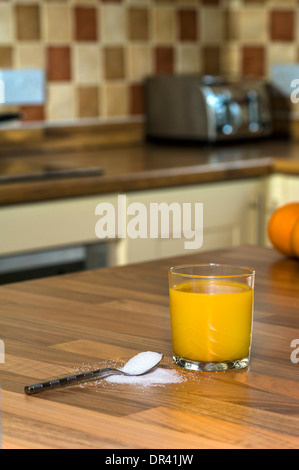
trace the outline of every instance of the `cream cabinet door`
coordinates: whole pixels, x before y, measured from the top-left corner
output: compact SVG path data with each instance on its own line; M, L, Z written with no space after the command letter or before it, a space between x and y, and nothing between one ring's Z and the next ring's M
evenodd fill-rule
M99 203L109 201L112 205L117 205L117 196L111 195L106 196L98 196L66 199L36 203L7 206L0 208L0 256L6 256L12 254L27 252L35 250L42 250L85 243L90 243L99 241L95 233L95 226L97 219L95 212L95 208Z
M257 244L264 236L260 234L261 228L260 226L263 208L264 183L263 179L247 179L227 182L219 182L197 185L138 192L127 194L127 204L142 203L148 210L151 203L165 203L169 206L173 203L179 203L182 207L183 203L191 203L193 208L195 203L203 203L203 242L201 247L195 250L186 249L183 229L181 229L181 236L174 232L170 223L169 237L165 237L160 229L158 238L144 238L126 239L126 251L127 257L123 256L123 262L132 263L158 258L186 254L190 254L195 251L205 251L213 249L223 248L245 244Z

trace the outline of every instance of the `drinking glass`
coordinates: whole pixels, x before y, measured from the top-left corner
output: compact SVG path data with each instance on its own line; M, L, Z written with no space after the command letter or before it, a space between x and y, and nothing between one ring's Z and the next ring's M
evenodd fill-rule
M246 368L249 364L251 347L255 272L252 268L244 266L209 263L211 264L188 265L174 266L169 269L169 291L171 330L173 357L174 363L186 369L206 371L233 370Z

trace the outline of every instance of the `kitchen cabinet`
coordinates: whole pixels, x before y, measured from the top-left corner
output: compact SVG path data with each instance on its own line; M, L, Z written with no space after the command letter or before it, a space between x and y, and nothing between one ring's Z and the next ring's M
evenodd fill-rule
M114 243L110 243L110 264L124 264L164 257L233 246L259 243L259 214L260 208L257 203L263 195L263 179L255 178L235 181L210 183L143 191L130 192L126 194L126 212L133 203L142 204L147 211L151 203L165 203L169 206L173 203L178 203L182 209L184 203L189 203L194 218L193 210L196 203L203 203L203 244L196 250L185 249L185 241L192 241L192 225L190 233L178 233L178 226L173 231L173 222L169 219L169 236L161 231L159 225L157 238L151 238L149 230L146 238L118 237L116 232ZM95 228L98 217L95 212L97 206L103 202L115 207L117 216L118 194L103 195L2 207L0 211L0 255L5 256L34 251L96 243L100 241L95 232ZM124 222L128 224L132 218L128 213Z
M165 202L169 206L176 201L182 208L183 203L191 203L193 208L195 203L203 203L203 242L201 247L193 250L185 248L186 237L181 229L181 236L173 231L170 222L169 238L165 238L159 227L159 238L135 239L128 238L124 241L123 262L137 262L166 257L235 246L242 244L258 244L263 237L261 221L263 217L264 178L255 178L243 180L224 182L219 182L190 186L130 193L127 197L127 203L130 204L138 202L143 204L148 208L151 203L158 203ZM190 237L191 233L186 235Z

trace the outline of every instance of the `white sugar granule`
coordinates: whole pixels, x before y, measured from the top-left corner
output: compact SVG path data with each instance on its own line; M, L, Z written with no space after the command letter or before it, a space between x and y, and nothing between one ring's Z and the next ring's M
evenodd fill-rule
M137 385L145 387L148 386L182 382L183 378L177 374L175 370L169 370L161 368L158 368L153 371L147 374L139 376L127 376L117 375L111 376L105 379L106 381L111 383L126 384Z

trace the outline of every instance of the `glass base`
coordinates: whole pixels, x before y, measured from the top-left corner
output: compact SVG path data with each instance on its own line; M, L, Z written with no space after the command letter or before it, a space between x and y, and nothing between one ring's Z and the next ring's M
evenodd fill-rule
M187 370L202 371L229 371L238 370L246 368L249 364L249 357L233 361L213 362L200 362L194 361L176 356L173 356L173 360L175 364Z

